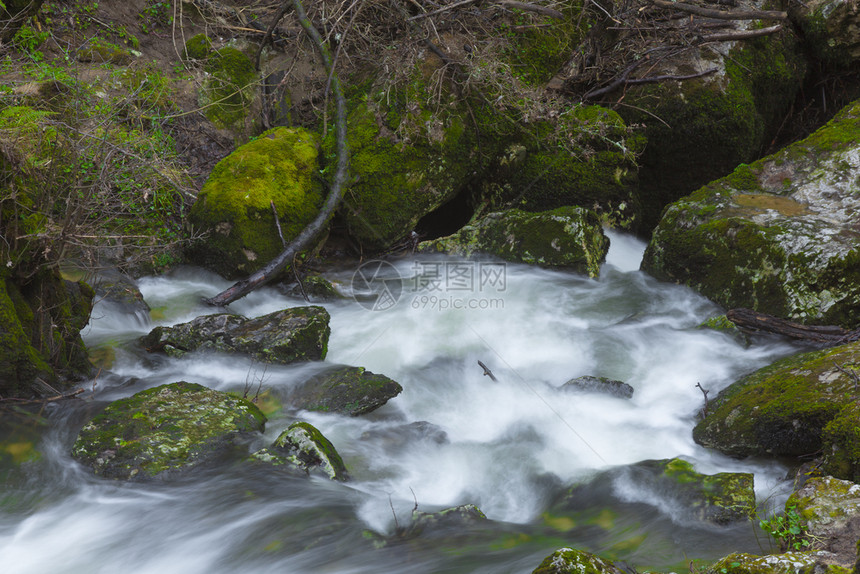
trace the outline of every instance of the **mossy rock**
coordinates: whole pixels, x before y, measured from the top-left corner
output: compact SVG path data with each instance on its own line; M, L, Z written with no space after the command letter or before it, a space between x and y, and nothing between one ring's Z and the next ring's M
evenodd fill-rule
M285 309L251 319L239 315L224 313L199 317L189 322L167 327L157 327L140 339L140 344L151 352L163 352L175 357L181 357L190 352L235 354L247 356L266 363L288 364L292 362L321 360L325 358L330 331L328 313L323 307L310 306Z
M196 230L209 233L205 238L195 243L189 253L190 260L228 278L236 278L247 275L261 268L284 249L278 230L278 221L285 242L292 240L315 218L323 202L322 185L316 177L318 170L318 137L302 128L277 127L264 133L253 141L240 147L216 165L200 192L188 218ZM277 213L277 223L272 208L273 202Z
M142 391L128 398L115 401L82 428L72 448L72 457L84 464L90 466L97 475L107 478L141 480L172 471L185 471L245 450L249 441L258 436L264 427L265 417L251 401L195 384L182 381Z
M846 175L859 169L857 132L860 128L860 100L843 109L832 121L805 139L752 164L739 166L733 173L702 188L668 207L646 250L641 268L659 279L685 284L726 308L749 308L804 323L841 325L852 329L860 323L860 237L856 225L856 214L860 208L855 181Z
M256 96L259 76L251 59L238 49L228 46L212 52L206 57L205 66L208 77L199 93L199 103L207 117L217 128L239 130L244 128Z
M545 558L537 568L533 570L531 574L567 574L575 572L582 574L624 574L625 571L611 562L593 554L570 548L561 548Z
M527 141L510 145L499 157L490 175L482 182L479 202L492 211L510 207L531 211L545 211L564 206L581 206L595 211L606 225L617 228L631 230L637 229L641 219L641 209L638 191L638 169L636 158L645 148L645 132L629 130L617 112L598 106L576 106L559 118L557 126L543 125L534 127L540 132L557 130L571 135L573 150L560 145L544 146Z
M805 43L814 56L833 69L849 69L860 60L860 13L856 4L840 0L811 0L807 2L789 4L789 17L802 30Z
M95 39L77 51L77 57L80 62L89 63L107 63L119 66L124 66L128 65L134 60L134 56L127 50L109 42L97 39Z
M332 480L344 481L348 479L348 473L342 459L333 445L316 427L306 422L297 422L292 424L278 436L271 447L254 453L252 457L256 460L276 466L286 465L304 472L320 472Z
M808 574L813 572L824 574L850 574L850 570L842 566L828 563L827 557L811 551L796 551L779 554L760 556L744 553L731 554L719 560L706 570L706 574Z
M568 268L596 277L608 251L609 241L604 234L599 219L592 211L575 207L562 207L554 210L538 213L530 213L519 210L513 210L489 214L453 235L420 244L419 251L426 253L440 252L468 257L479 254L489 254L508 261L527 263L548 267Z
M855 558L856 542L860 536L860 485L850 481L840 480L830 476L811 478L799 489L790 496L785 505L787 511L791 510L797 518L801 532L796 535L794 542L805 541L810 544L810 549L823 550L835 554L840 562L846 565L851 564Z
M855 402L848 405L824 427L822 436L823 450L823 457L822 472L847 479L856 482L860 482L860 406ZM850 365L844 365L843 368L855 377L860 377L860 366ZM855 379L855 392L858 385Z
M206 34L200 33L188 39L185 45L185 58L191 60L203 60L207 58L212 51L212 42Z
M563 384L559 389L570 392L600 393L620 398L631 398L634 393L634 388L628 384L621 381L611 379L604 377L585 375L570 380Z
M428 62L413 71L413 80L402 92L391 94L369 88L352 91L348 103L347 139L349 143L351 180L339 211L350 235L369 250L383 250L411 232L422 217L454 198L486 170L499 144L492 135L483 135L479 146L477 132L466 102L452 93L442 94L443 102L436 102L428 82L441 63ZM335 158L334 137L329 135L324 142L326 157Z
M733 456L773 455L782 456L800 456L822 450L824 429L842 413L843 409L853 404L856 391L854 378L844 371L860 362L860 343L852 343L830 349L798 354L781 360L749 374L722 391L710 402L708 415L694 427L693 438L698 443ZM841 448L856 449L856 445L841 445L837 430L842 427L837 420L831 428L831 440Z
M793 32L787 31L718 49L703 48L691 50L676 58L665 59L650 73L688 75L715 68L717 72L697 79L630 86L625 91L625 106L618 111L627 123L644 125L648 146L639 159L640 198L642 203L645 229L656 225L665 206L707 183L728 173L737 165L757 158L778 129L793 101L806 70ZM719 53L728 50L727 57Z
M291 395L291 402L294 407L307 410L338 413L353 416L365 414L377 409L399 394L403 390L400 384L381 374L375 374L360 367L344 366L318 375L301 384Z

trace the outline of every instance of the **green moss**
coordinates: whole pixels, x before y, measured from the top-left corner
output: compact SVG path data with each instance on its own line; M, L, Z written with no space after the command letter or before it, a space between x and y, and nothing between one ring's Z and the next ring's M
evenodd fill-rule
M72 449L72 457L93 467L96 474L104 477L126 479L151 477L166 471L193 467L234 448L234 440L244 434L261 432L266 418L252 402L192 383L178 382L142 391L128 398L115 401L83 427Z
M283 250L271 205L274 202L283 236L286 241L292 240L315 217L322 203L321 183L315 177L318 167L318 141L315 135L301 128L281 128L267 131L255 140L239 148L215 166L190 213L190 220L198 230L209 231L209 237L194 246L190 255L197 262L227 277L234 277L256 271Z
M300 421L292 424L275 440L270 451L278 458L306 471L319 469L333 480L344 480L348 478L347 470L342 459L332 443L315 427L309 423Z
M210 77L200 95L200 105L204 106L206 115L218 128L233 128L243 125L249 111L250 104L253 99L258 76L253 63L243 52L231 47L225 47L209 55L205 68Z
M860 407L855 403L850 403L844 408L831 420L824 427L822 437L824 460L822 471L835 477L860 483ZM841 366L858 377L860 369L851 365Z
M114 44L101 39L96 38L78 51L78 60L82 62L107 63L120 66L125 66L131 63L135 59L129 51Z
M185 45L185 58L192 60L203 60L208 57L212 50L212 42L206 34L201 33L189 38Z
M833 349L800 354L778 361L739 380L723 391L711 402L711 413L695 427L693 435L696 441L729 454L740 456L769 454L797 456L821 450L823 429L852 401L855 381L836 368L834 364L852 364L860 360L860 344L854 343ZM837 422L832 428L832 440L839 442L841 424Z
M581 574L621 574L621 570L613 564L595 555L582 551L569 548L562 548L549 555L531 574L563 574L574 572Z

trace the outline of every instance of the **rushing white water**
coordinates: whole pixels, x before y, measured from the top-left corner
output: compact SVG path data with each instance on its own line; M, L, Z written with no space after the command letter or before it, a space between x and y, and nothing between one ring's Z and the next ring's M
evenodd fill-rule
M267 367L234 357L150 358L119 349L112 370L86 385L96 390L80 406L52 405L45 428L39 430L41 459L6 473L7 492L0 499L0 563L5 573L82 572L199 573L228 572L531 572L544 557L562 545L607 552L642 567L671 565L689 558L711 558L754 542L750 526L722 529L688 522L666 498L620 480L606 486L605 496L578 510L581 516L611 516L584 522L588 528L549 528L548 508L565 488L607 469L648 459L683 457L704 473L731 471L754 472L759 500L780 495L787 469L775 462L733 460L705 450L692 441L691 430L703 401L697 382L714 394L743 374L796 350L786 343L759 341L747 348L725 334L696 328L720 309L685 288L660 283L637 271L644 246L633 238L612 233L612 249L599 279L501 262L405 257L380 268L386 278L396 305L373 311L374 298L362 296L362 278L354 267L325 274L345 293L358 297L324 304L333 317L326 363ZM159 384L185 380L232 392L260 385L270 396L287 399L290 389L330 363L361 366L399 381L405 390L378 411L356 418L284 408L270 417L265 438L270 440L295 419L311 421L332 441L345 460L353 479L344 485L316 479L274 478L238 466L164 482L125 484L97 479L69 458L68 451L80 426L107 402ZM211 311L198 302L228 285L224 280L198 270L182 270L168 277L144 278L139 285L156 318L151 322L98 305L84 337L92 347L135 339L156 324L174 324ZM360 534L364 528L388 535L406 522L416 502L424 512L472 502L492 520L481 539L455 544L449 539L375 549ZM623 380L635 389L632 399L560 390L562 383L583 374ZM233 312L254 316L305 303L267 287L230 306ZM633 551L616 551L614 544L639 539ZM484 375L480 360L498 380Z

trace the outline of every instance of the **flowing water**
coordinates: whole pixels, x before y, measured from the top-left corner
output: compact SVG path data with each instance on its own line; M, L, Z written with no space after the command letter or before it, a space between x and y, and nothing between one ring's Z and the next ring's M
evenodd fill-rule
M201 356L180 360L147 356L119 345L111 370L86 383L83 399L47 405L35 420L8 410L0 424L5 449L26 463L0 469L0 571L6 574L79 573L169 573L529 572L558 547L569 546L600 553L639 568L686 568L690 559L712 560L737 549L758 553L771 547L751 524L720 528L693 520L670 497L619 477L599 480L586 497L560 510L557 502L569 486L587 481L601 471L644 460L683 457L704 473L731 471L754 472L758 500L764 505L785 497L787 468L775 461L733 460L695 445L690 434L704 399L696 383L715 394L743 374L799 349L782 341L757 340L747 347L728 335L696 327L720 309L683 287L660 283L637 271L644 246L635 239L613 233L611 253L597 281L571 273L496 262L407 257L382 266L333 270L325 275L352 298L324 304L332 316L329 350L325 363L269 367L233 357ZM109 402L159 384L184 380L227 391L258 393L268 404L288 398L290 389L331 363L362 366L401 382L404 392L374 413L355 418L283 408L271 414L261 445L297 419L311 421L335 444L352 476L348 483L282 475L242 464L206 469L172 480L125 484L97 478L70 458L69 450L80 427ZM120 312L104 302L96 306L84 339L94 350L130 341L159 324L174 324L211 311L198 302L227 286L226 281L199 270L185 269L166 277L144 278L139 284L154 318ZM428 513L461 504L476 504L490 520L458 529L439 529L377 548L368 532L387 537L408 523L413 507ZM632 399L561 391L562 383L583 374L623 380L635 389ZM305 302L267 287L230 306L232 311L252 317ZM498 380L484 375L480 360Z

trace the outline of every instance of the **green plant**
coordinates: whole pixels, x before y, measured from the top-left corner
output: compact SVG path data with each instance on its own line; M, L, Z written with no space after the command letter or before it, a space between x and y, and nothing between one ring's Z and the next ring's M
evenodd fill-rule
M778 541L783 549L800 550L807 549L810 545L809 536L805 526L795 506L788 506L783 514L775 515L768 519L762 519L759 523L760 527L772 537Z
M740 566L740 562L731 562L728 567L724 567L720 568L719 572L722 574L728 574L729 571Z

